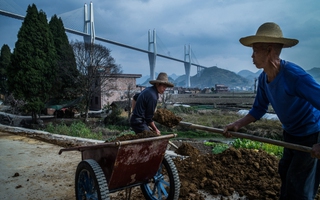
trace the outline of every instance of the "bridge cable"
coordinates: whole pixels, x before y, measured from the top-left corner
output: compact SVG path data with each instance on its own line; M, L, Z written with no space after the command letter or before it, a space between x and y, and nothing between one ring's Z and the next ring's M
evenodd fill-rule
M163 42L160 38L160 36L159 38L157 34L156 37L157 41L158 41L160 42L156 44L160 44L156 47L159 47L163 52L163 54L171 57L172 56L171 53Z

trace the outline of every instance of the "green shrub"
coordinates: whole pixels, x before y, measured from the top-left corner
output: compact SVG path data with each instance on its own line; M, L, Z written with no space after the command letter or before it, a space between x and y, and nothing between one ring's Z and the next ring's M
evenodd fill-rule
M113 108L111 114L110 114L106 117L105 117L104 121L105 125L112 125L116 124L121 120L121 116L120 116L122 112L120 108Z

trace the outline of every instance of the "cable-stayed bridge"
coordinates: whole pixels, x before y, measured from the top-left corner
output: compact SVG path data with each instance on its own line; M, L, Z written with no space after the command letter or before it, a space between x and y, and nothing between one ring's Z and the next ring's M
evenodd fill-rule
M148 55L150 69L150 79L154 81L155 77L156 58L160 57L171 60L177 62L183 63L185 68L186 80L186 87L190 87L190 76L191 66L197 67L197 74L199 75L203 69L208 67L199 65L192 50L190 45L184 46L184 60L179 59L172 57L169 55L160 54L156 51L159 46L157 42L158 40L161 42L160 38L156 34L156 30L148 31L148 48L147 50L128 45L121 43L97 36L96 36L95 32L94 15L93 5L92 1L89 5L85 4L83 8L81 8L74 10L58 15L63 21L65 28L66 32L77 35L83 37L85 42L93 43L96 41L104 42L136 51L142 52ZM0 4L0 15L6 16L12 18L19 20L24 20L25 15L16 13L23 13L17 9L16 6L8 3L9 0L0 0L2 2L4 2ZM84 20L78 20L82 18ZM195 59L196 63L194 61Z

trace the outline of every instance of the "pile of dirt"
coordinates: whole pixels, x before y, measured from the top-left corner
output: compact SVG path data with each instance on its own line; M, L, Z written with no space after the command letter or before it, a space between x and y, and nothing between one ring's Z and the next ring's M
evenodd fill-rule
M174 152L180 155L187 156L195 157L199 155L200 155L200 151L198 149L187 143L182 143L182 145Z
M155 112L153 119L155 121L163 125L171 128L177 126L180 122L182 119L182 118L177 116L172 112L166 109L160 108Z
M143 131L143 132L136 134L127 134L119 136L109 141L110 140L104 141L106 142L110 142L123 141L139 139L145 138L154 137L158 136L156 132L150 131Z
M270 155L263 151L244 149L238 149L230 148L222 153L214 155L215 154L200 154L198 149L195 148L188 144L182 144L176 152L190 156L184 159L173 159L178 170L181 184L180 195L180 200L189 199L204 199L198 194L198 190L203 190L212 195L230 196L235 192L239 193L240 196L246 196L247 199L276 199L279 197L280 185L280 178L277 172L278 160L275 156Z

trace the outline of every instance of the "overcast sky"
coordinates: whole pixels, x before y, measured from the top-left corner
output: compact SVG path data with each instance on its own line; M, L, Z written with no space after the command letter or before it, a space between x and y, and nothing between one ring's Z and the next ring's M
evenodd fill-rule
M96 36L146 50L148 49L148 30L156 30L157 36L157 53L184 60L184 45L191 45L192 53L192 62L208 67L214 66L236 72L246 69L254 72L258 71L252 63L251 54L253 50L240 44L239 38L255 34L259 26L265 22L274 22L280 25L285 37L299 39L299 45L283 50L281 58L295 63L307 70L316 67L320 67L320 0L314 0L177 0L93 0ZM0 0L0 9L16 13L25 16L28 5L35 4L39 10L43 10L49 19L55 14L62 18L66 27L81 30L83 26L83 10L85 2L90 5L90 1L78 0ZM112 51L111 55L115 58L117 64L121 65L124 73L150 75L148 56L144 53L106 43L102 43ZM0 15L0 28L1 32L0 45L8 44L12 51L17 38L17 34L22 22L5 16ZM181 75L186 73L182 63L158 57L155 70L158 73L163 71L172 74ZM83 41L83 37L68 34L69 40ZM191 66L191 75L196 74L196 66Z

